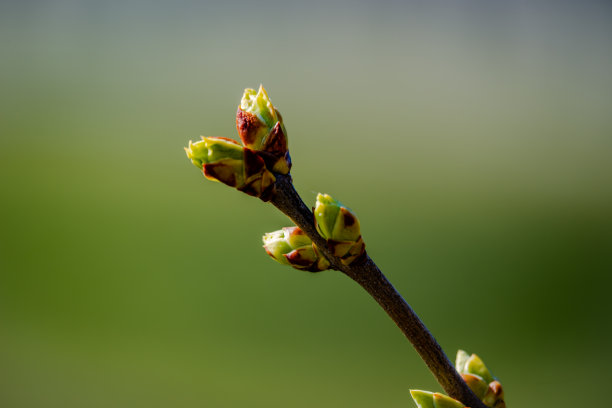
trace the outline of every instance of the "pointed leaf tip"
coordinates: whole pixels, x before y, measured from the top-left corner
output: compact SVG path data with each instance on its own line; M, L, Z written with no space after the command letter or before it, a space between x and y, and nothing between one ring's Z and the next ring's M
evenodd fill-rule
M458 350L456 358L456 362L455 367L456 365L456 370L460 373L465 373L465 364L469 358L470 357L468 353L466 351L462 350Z
M440 393L433 393L433 399L435 408L464 408L464 405L460 402L452 398Z
M435 408L433 400L433 393L431 392L420 390L410 390L411 395L418 408Z
M494 380L492 376L489 371L480 357L473 353L465 363L466 371L469 373L477 375L483 378L488 384Z

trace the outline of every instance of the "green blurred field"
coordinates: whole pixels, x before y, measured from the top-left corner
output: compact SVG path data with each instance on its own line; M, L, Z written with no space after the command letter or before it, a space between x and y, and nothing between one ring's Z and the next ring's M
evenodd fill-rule
M202 134L235 137L234 113L243 89L263 83L283 115L289 133L296 188L310 205L318 191L328 192L358 212L369 252L451 355L460 347L479 354L504 384L509 407L568 407L602 405L610 376L610 291L612 264L612 96L611 7L605 2L486 3L279 3L102 3L57 0L37 3L0 3L0 131L0 407L411 407L408 388L439 389L421 361L389 319L359 287L334 271L312 275L276 265L261 249L260 236L289 222L269 205L204 179L184 156L183 145Z

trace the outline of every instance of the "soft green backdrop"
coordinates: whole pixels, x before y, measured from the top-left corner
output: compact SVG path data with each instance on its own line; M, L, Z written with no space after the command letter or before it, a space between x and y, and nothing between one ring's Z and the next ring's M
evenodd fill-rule
M271 262L261 248L260 235L289 223L269 205L204 179L185 157L182 146L201 134L235 137L234 113L243 88L264 84L287 121L296 187L310 205L320 190L349 204L360 216L368 250L452 356L458 347L479 353L503 382L510 407L601 407L610 385L610 295L612 262L612 11L609 1L450 1L270 2L0 1L0 404L1 408L78 407L411 407L408 388L439 389L421 361L389 319L359 287L334 271L312 276Z

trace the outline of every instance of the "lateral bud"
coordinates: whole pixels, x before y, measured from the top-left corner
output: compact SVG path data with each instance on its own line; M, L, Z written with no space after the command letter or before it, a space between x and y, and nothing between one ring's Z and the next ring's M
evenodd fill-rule
M426 391L418 390L410 390L411 395L416 404L418 408L464 408L464 405L460 402L452 398L440 393L435 393Z
M327 240L328 246L335 256L339 257L344 264L348 265L365 253L365 245L362 238L360 230L360 224L358 218L350 209L326 194L318 194L316 204L313 210L315 221L315 225L320 235Z
M456 368L468 386L483 402L487 406L493 408L505 408L506 406L504 399L504 392L500 382L495 379L491 374L480 357L475 354L470 354L460 349L457 354L456 363Z
M297 269L312 272L317 272L325 270L330 267L329 261L324 257L306 234L298 227L285 227L280 230L265 234L263 237L264 249L273 259L282 264L291 266Z

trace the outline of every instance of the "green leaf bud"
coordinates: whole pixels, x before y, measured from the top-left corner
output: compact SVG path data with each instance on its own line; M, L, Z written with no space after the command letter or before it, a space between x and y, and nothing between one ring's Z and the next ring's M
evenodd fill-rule
M461 376L468 386L480 400L483 398L488 389L488 385L480 376L473 374L469 374L461 374Z
M201 141L189 143L189 147L185 148L187 156L193 164L202 169L205 176L209 179L221 182L253 196L258 197L264 201L269 200L274 191L275 176L266 168L264 160L252 150L241 146L238 142L231 139L219 137L203 137Z
M281 115L272 104L264 88L260 85L259 90L245 89L236 117L236 124L238 132L244 146L259 152L269 168L274 171L283 174L288 174L291 167L291 159L289 155L287 135Z
M289 243L286 236L287 234L284 228L280 230L265 234L262 239L264 244L263 246L266 251L273 259L282 264L290 265L288 260L284 255L294 250Z
M263 237L264 249L273 259L282 264L289 265L297 269L314 272L325 270L329 268L330 264L327 259L323 256L307 235L298 227L286 227L281 230L265 234Z
M433 393L431 392L419 390L410 390L411 395L416 404L418 408L435 408L433 397Z
M195 166L201 169L204 163L208 162L208 148L204 140L198 141L194 143L190 139L188 147L184 148L188 158L190 159Z
M249 88L245 89L240 105L240 110L256 115L262 123L270 129L279 121L275 108L262 84L257 91Z
M204 163L210 163L224 159L241 159L243 154L242 147L239 143L231 139L220 137L202 137L202 140L195 142L190 141L188 146L185 150L188 157L196 167L201 169Z
M462 350L458 350L456 358L456 361L455 366L457 371L461 374L466 373L465 368L466 363L470 356L466 351Z
M464 405L460 402L443 394L439 393L434 393L426 391L418 390L410 390L411 395L413 399L419 408L464 408Z
M467 353L460 350L457 356L456 366L457 370L460 374L474 374L479 376L487 383L491 383L494 379L487 368L482 360L475 354L470 355L466 358Z
M466 362L465 368L467 372L473 374L478 375L484 379L487 383L493 381L493 378L482 360L476 354L472 354L472 355Z
M329 247L335 255L341 258L343 263L347 265L365 253L365 245L362 239L360 229L360 224L358 218L350 209L326 194L318 194L316 204L313 210L315 219L315 223L317 230L322 237L326 239Z
M332 239L340 241L356 241L360 235L360 226L359 221L355 214L348 208L338 201L333 199L329 194L318 194L314 212L318 231L325 239Z
M499 381L495 380L481 359L475 354L470 355L463 350L459 350L457 354L456 364L456 368L468 386L488 407L501 408L505 408L504 395L503 389Z
M440 393L434 393L433 396L434 404L435 408L464 408L464 405L459 401Z

